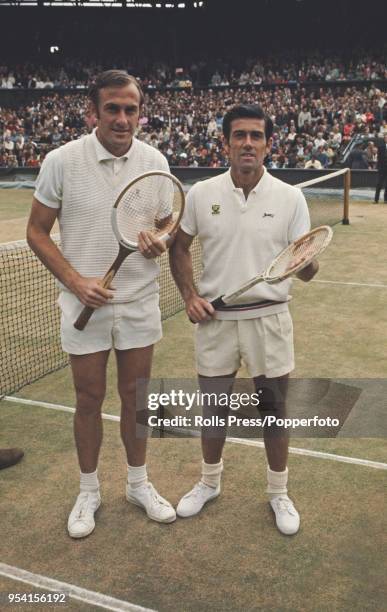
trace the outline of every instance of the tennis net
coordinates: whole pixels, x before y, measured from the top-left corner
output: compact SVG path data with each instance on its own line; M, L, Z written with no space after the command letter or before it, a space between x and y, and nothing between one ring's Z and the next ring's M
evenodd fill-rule
M0 246L0 397L13 393L44 376L61 368L68 364L68 357L61 349L59 333L60 311L56 303L57 297L57 289L53 277L32 252L25 241L19 241ZM331 197L321 189L324 180L330 180L335 177L331 174L326 178L314 179L304 184L305 194L308 202L313 227L323 224L333 225L348 218L348 212L344 213L345 189ZM167 253L160 258L161 269L160 280L160 306L163 320L172 316L183 308L183 302L170 273ZM199 275L201 267L200 244L195 240L191 250L196 281ZM345 177L346 171L338 171ZM349 191L348 179L345 179Z
M298 184L297 187L301 188L308 203L312 227L316 227L322 225L328 225L333 226L339 223L349 224L349 199L351 174L349 169L345 168L329 174L303 182Z
M58 292L54 278L33 253L25 240L0 245L0 318L0 398L12 393L52 372L64 367L68 364L68 356L61 349L59 329L60 323L60 312L57 301ZM183 302L171 275L168 262L168 255L164 254L160 259L160 307L163 319L171 317L183 308ZM200 247L195 239L193 246L193 262L196 283L200 269ZM56 235L53 240L59 245L59 240Z

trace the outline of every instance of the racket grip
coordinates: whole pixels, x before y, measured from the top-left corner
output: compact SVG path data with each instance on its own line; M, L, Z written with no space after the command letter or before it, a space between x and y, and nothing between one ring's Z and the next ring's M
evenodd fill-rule
M95 309L91 307L85 306L77 319L74 324L74 328L75 328L80 331L84 330L84 329L93 313Z
M210 302L213 307L215 310L221 307L227 306L225 305L227 304L223 301L222 297L219 297L214 300Z

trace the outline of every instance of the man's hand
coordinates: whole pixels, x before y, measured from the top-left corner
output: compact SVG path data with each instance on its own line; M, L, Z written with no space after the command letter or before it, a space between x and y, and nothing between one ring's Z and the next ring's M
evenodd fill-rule
M203 321L207 321L212 319L215 311L212 305L206 300L195 294L186 301L186 311L189 318L191 322L195 323L199 323Z
M114 288L110 286L110 287L106 289L102 287L102 280L97 278L87 278L79 276L71 285L70 289L84 305L95 309L107 304L114 297Z
M165 241L157 239L150 231L141 231L138 236L138 245L139 251L145 258L150 259L155 258L161 255L166 251L167 247Z
M319 265L318 261L314 258L307 266L302 269L296 274L297 278L298 278L304 282L308 282L313 279L313 278L317 273L319 269Z

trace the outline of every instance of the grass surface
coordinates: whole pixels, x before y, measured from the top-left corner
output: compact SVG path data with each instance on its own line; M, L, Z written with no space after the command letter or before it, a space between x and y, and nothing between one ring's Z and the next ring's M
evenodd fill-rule
M383 569L387 557L382 544L385 531L385 471L309 457L290 456L291 493L301 514L302 524L299 534L291 539L279 535L265 497L265 455L262 449L227 443L222 495L199 516L164 526L148 520L141 510L128 504L124 499L125 459L117 423L104 421L104 441L100 465L103 500L94 534L83 541L72 541L66 534L66 521L78 489L78 469L73 443L71 414L1 402L0 447L19 445L27 451L24 460L12 469L0 471L0 549L2 562L164 612L240 612L251 611L290 612L373 611L386 609ZM338 284L294 282L292 308L295 330L297 368L293 376L325 378L385 378L387 370L386 352L387 340L386 288L346 285L342 283L386 284L385 246L387 237L387 207L354 203L349 227L336 226L333 243L321 259L321 270L316 280L330 280ZM160 492L175 504L198 478L200 463L200 447L198 439L151 439L149 451L149 473ZM153 377L194 378L193 327L182 313L164 322L164 339L156 347ZM290 445L381 462L387 462L385 438L339 437L335 439L292 439ZM27 398L74 406L69 367L24 388L18 395ZM350 416L367 425L385 417L385 407L376 401ZM115 364L111 358L105 413L119 414L119 403L115 387ZM0 591L37 592L27 585L0 578ZM93 607L72 601L66 610L89 610Z
M2 509L10 520L1 522L0 537L3 560L12 565L159 610L199 611L258 610L381 610L383 605L383 504L385 473L367 468L296 457L290 458L291 486L302 517L302 529L296 538L284 538L277 532L265 496L265 463L263 450L227 445L224 457L226 467L222 495L199 516L169 525L159 525L147 519L141 510L128 504L124 497L125 469L118 424L105 422L105 438L100 464L103 504L98 514L98 527L91 537L76 543L66 536L65 523L78 487L72 437L71 415L8 405L4 414L7 439L18 431L18 441L26 450L25 461L2 473ZM160 490L174 505L198 476L200 449L197 440L150 440L149 473ZM361 493L354 504L354 482Z
M31 206L33 194L33 189L0 189L0 244L16 240L25 240L26 228ZM53 228L53 232L58 232L57 222Z

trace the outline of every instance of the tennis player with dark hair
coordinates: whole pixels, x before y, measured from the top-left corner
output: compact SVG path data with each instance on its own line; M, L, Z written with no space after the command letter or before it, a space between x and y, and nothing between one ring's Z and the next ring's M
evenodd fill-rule
M294 366L292 323L288 308L290 280L274 285L260 283L241 296L240 301L252 305L238 310L238 304L215 312L210 301L226 293L263 270L283 249L310 229L310 220L306 202L300 190L272 177L264 167L264 159L271 149L273 124L260 107L253 105L239 105L226 112L223 123L224 140L231 167L225 174L194 184L188 195L186 210L170 256L173 275L185 302L187 315L196 324L196 358L200 387L203 392L229 392L243 358L257 389L262 390L261 413L284 417L288 377ZM264 429L264 438L267 457L267 491L278 529L289 536L299 530L299 516L287 493L288 471L288 436L280 428ZM177 514L185 518L197 514L206 502L219 496L222 467L222 452L226 435L226 428L214 430L202 428L202 479L178 503ZM198 236L202 249L203 269L198 289L194 286L190 248L194 236ZM314 261L297 274L300 279L308 282L318 271L318 263ZM204 406L204 416L227 416L227 410Z
M149 380L154 343L162 337L157 283L158 267L154 259L166 249L165 244L146 231L139 235L139 252L133 254L123 263L114 280L114 287L103 288L100 281L117 255L117 242L111 228L110 218L112 206L120 193L130 180L145 172L154 170L169 171L167 161L157 150L137 140L134 136L144 98L138 81L124 71L110 70L99 75L90 90L90 112L96 116L97 127L93 133L50 152L44 160L38 179L27 231L28 243L44 264L58 278L60 289L59 304L61 308L61 336L63 349L69 353L76 396L74 431L80 469L80 492L68 521L69 535L76 538L88 536L95 527L94 515L101 503L97 466L102 439L101 407L105 396L107 362L110 351L114 347L117 364L118 388L121 401L121 436L126 450L128 469L127 500L142 507L151 519L167 523L176 520L175 511L169 503L159 495L146 476L146 437L136 437L136 410L140 409L136 402L136 380ZM84 331L75 330L74 323L85 305L97 309ZM50 238L50 232L56 219L60 220L61 252Z

